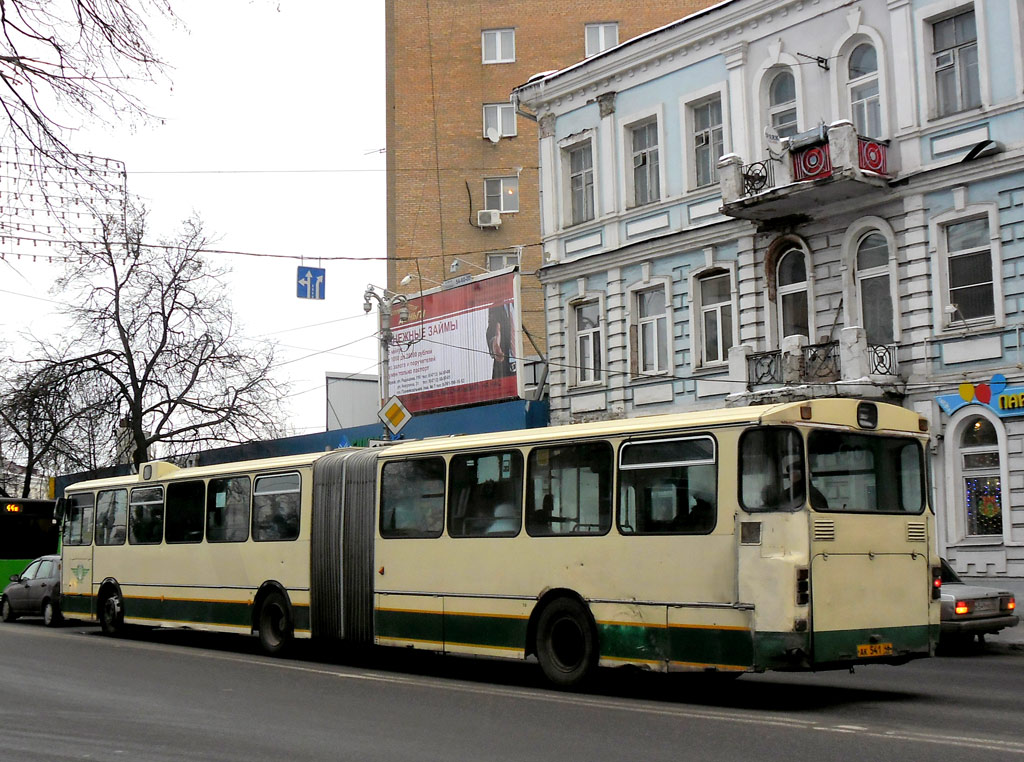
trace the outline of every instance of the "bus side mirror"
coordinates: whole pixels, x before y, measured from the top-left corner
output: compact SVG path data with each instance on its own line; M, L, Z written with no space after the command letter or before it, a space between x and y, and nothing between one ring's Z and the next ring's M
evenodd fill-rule
M62 523L65 516L67 500L63 497L56 500L54 511L54 523L60 526Z

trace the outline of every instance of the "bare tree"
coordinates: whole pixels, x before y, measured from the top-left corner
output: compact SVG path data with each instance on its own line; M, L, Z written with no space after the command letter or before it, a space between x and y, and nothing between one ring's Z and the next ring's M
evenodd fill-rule
M176 21L170 0L3 0L0 4L0 106L5 110L14 141L42 152L52 159L71 152L64 141L68 125L61 121L74 114L105 120L131 115L146 115L146 110L127 87L130 80L149 80L164 67L150 46L146 17L153 15Z
M110 219L100 244L79 246L53 290L63 299L71 327L60 343L40 342L44 359L69 377L94 377L113 392L117 419L122 421L128 450L137 466L150 458L152 447L159 442L167 456L188 454L207 444L235 444L267 437L276 431L285 387L273 379L274 345L268 342L257 342L236 336L233 313L224 279L228 270L212 265L200 252L208 244L198 219L187 220L176 240L158 245L145 244L145 211L136 210L127 221Z

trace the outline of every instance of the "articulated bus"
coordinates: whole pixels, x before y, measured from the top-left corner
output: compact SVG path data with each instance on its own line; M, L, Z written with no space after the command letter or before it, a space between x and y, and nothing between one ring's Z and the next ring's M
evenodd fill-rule
M67 488L63 551L65 615L98 618L105 632L116 635L128 623L254 633L265 651L276 654L294 638L314 638L518 659L535 657L549 681L566 688L580 684L600 666L629 665L660 671L742 672L841 668L870 663L896 664L932 654L938 636L940 567L926 477L927 422L914 412L887 404L837 398L403 442L384 448L359 449L183 469L164 463L145 463L138 475L80 483Z
M39 556L56 553L58 549L59 532L55 517L55 500L47 500L0 497L0 577L5 583L11 576L23 572L30 562Z

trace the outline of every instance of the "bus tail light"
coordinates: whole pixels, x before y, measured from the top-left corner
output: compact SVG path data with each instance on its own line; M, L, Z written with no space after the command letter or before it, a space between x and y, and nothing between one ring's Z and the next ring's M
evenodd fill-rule
M796 571L796 599L797 605L807 605L809 602L809 569L800 567Z
M942 572L941 567L932 567L932 594L931 596L933 600L939 599L941 596L941 586L942 582L941 577Z

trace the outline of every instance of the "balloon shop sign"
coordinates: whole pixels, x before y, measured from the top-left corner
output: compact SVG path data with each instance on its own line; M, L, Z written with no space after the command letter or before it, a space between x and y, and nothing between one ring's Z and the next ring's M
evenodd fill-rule
M969 404L984 405L1001 417L1024 416L1024 387L1008 387L1005 376L997 373L990 381L977 384L964 383L959 386L958 394L943 395L936 398L939 405L947 415L951 415L961 408Z

